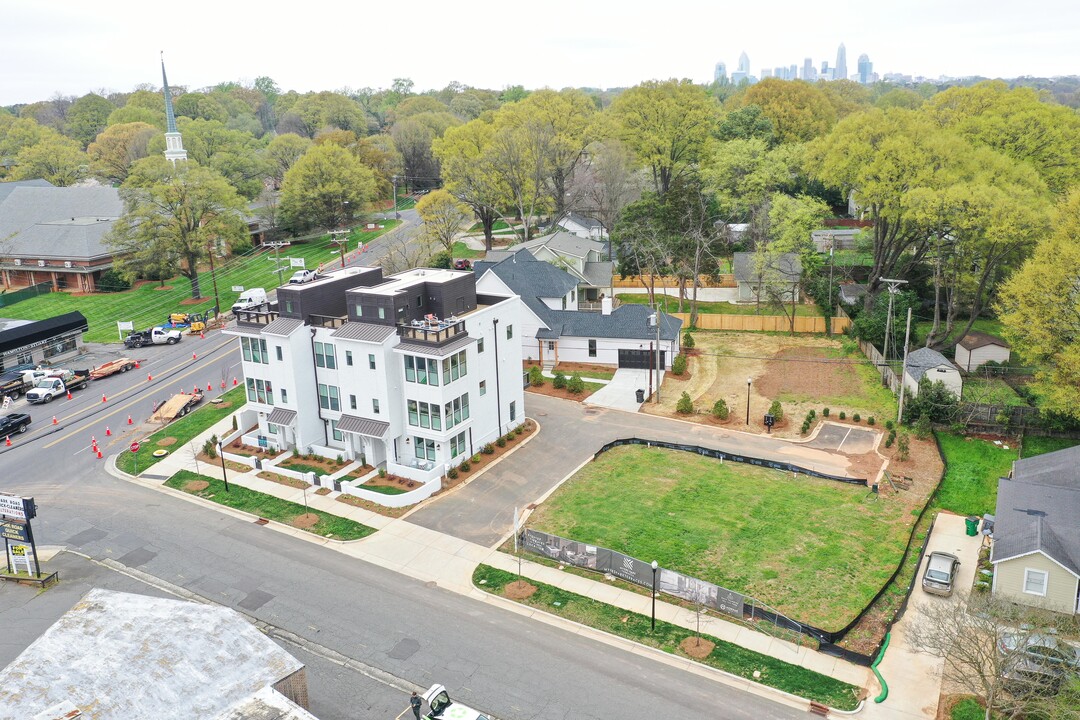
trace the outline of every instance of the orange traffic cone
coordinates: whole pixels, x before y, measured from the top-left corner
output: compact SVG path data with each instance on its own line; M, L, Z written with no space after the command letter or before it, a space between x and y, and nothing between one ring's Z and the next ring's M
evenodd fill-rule
M132 417L130 414L127 419L127 424L129 425L133 425L133 422Z
M197 355L194 351L192 354L192 358L194 360L192 361L197 360Z
M200 332L200 339L205 339L205 336L203 332Z
M226 386L226 384L225 380L222 380L221 383L221 389L224 390Z
M72 399L72 396L70 391L68 391L67 394L67 399L70 400Z
M135 369L140 369L140 364L138 360L136 360L135 363Z
M238 384L238 382L236 378L234 376L232 384L233 386L237 386Z
M107 401L106 395L103 392L102 399L102 403L106 403Z
M111 430L109 426L107 426L106 429L106 436L110 436L112 435Z
M52 419L52 424L54 425L58 425L58 421L56 416L54 415Z
M147 379L148 382L152 381L152 376L149 372L148 374Z
M208 383L207 388L207 392L211 392L212 390L212 384L210 383Z
M197 384L196 386L194 386L192 395L198 394L199 390L199 388Z
M6 443L5 441L6 446L12 446L12 443L9 435L6 438Z
M98 459L101 459L103 456L102 451L99 449L96 450L96 455Z

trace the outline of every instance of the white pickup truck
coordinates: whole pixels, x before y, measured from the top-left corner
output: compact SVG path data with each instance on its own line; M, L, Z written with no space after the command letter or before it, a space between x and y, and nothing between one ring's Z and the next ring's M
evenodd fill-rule
M130 348L139 348L145 345L174 344L182 341L182 334L180 330L155 327L144 331L132 332L124 341L125 347Z
M90 372L86 370L55 370L50 375L38 379L34 387L26 395L27 401L32 404L41 403L48 403L57 397L65 395L69 392L86 386L90 379Z

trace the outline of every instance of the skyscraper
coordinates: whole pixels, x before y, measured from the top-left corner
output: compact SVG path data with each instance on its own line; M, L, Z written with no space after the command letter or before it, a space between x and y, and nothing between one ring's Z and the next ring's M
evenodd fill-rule
M726 64L723 62L719 62L715 64L714 73L714 82L722 84L726 84L728 79L727 77Z
M805 58L801 73L801 79L808 82L815 82L818 78L818 74L816 69L814 66L812 58Z
M184 161L188 158L186 151L183 147L181 135L177 129L171 93L168 85L162 53L161 61L163 80L163 90L165 103L167 127L165 135L166 143L165 156L175 167L176 161Z
M859 55L858 62L858 73L859 83L865 85L873 82L873 65L866 53Z
M731 74L731 80L732 84L738 84L744 80L750 80L750 62L748 57L744 50L740 56L737 70Z
M837 50L836 63L833 75L834 79L838 80L847 79L846 50L845 46L842 42Z

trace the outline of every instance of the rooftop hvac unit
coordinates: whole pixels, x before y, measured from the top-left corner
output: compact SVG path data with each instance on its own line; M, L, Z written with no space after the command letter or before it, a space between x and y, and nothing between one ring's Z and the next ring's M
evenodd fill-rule
M15 260L14 258L14 263L16 266L20 266L22 264L22 260L18 258L16 258Z
M38 259L37 264L40 267L44 267L46 266L46 262L43 260L39 260Z
M70 261L64 261L64 267L67 268L71 268L72 266L72 262Z

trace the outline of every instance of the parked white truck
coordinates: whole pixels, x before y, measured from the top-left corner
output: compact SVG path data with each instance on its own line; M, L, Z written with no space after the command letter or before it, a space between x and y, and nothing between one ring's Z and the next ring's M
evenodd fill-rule
M132 332L124 341L125 347L130 348L139 348L145 345L174 344L182 341L182 334L180 330L156 327L143 331Z
M241 293L236 302L232 305L231 310L234 314L238 311L246 310L266 304L268 300L266 292L264 288L251 288Z
M85 387L90 379L90 372L86 370L55 370L47 376L38 379L33 389L27 392L26 397L27 401L32 404L41 403L48 403L57 397L65 395L71 391Z

